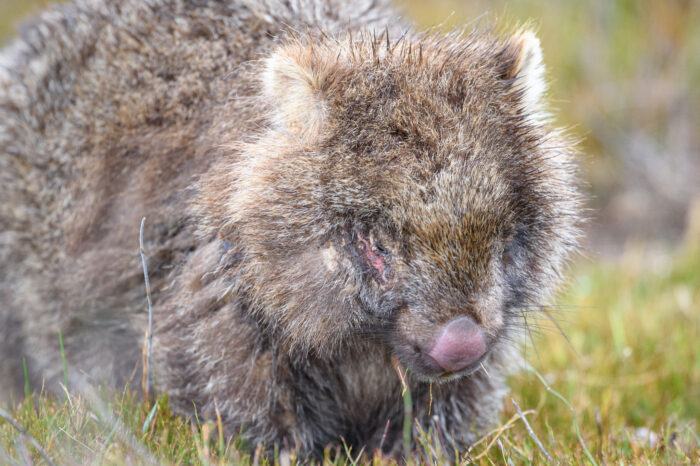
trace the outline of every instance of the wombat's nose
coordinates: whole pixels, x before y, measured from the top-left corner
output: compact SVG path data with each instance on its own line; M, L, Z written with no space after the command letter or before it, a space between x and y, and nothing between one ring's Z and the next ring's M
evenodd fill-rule
M486 343L483 332L477 324L469 317L460 317L451 321L443 328L434 345L428 354L437 362L440 367L446 371L453 372L461 370L478 360L486 351Z

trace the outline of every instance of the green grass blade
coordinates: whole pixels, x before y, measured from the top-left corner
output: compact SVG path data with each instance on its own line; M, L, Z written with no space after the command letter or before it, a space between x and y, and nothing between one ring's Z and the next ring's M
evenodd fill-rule
M24 359L23 357L23 365L24 381L25 383L24 388L25 392L25 396L27 399L30 398L31 393L30 388L27 365L25 357Z
M153 407L150 411L143 425L142 430L142 434L144 434L145 435L149 428L151 423L152 422L158 407L158 403L157 400Z
M61 355L64 379L64 385L68 390L68 376L67 365L64 346L61 330L59 328L58 332Z

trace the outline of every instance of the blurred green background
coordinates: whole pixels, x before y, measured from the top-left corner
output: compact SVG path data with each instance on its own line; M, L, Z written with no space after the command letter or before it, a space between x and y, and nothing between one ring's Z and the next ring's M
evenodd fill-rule
M560 123L581 140L581 169L590 196L585 257L575 264L571 288L550 311L557 318L568 338L546 319L532 328L537 337L527 359L570 401L584 437L600 461L643 463L700 461L700 292L700 0L581 0L577 1L395 0L407 15L423 27L446 29L497 24L503 32L529 21L541 39L550 86L549 101ZM564 462L584 462L582 451L571 427L571 413L530 374L512 380L513 395L525 409L536 409L537 417L531 423L549 451ZM13 35L17 19L50 3L46 0L0 0L0 39ZM500 437L516 462L535 459L539 452L521 425ZM659 441L648 442L638 429L648 429ZM515 414L512 405L506 402L504 420ZM490 461L500 462L501 457L494 452Z

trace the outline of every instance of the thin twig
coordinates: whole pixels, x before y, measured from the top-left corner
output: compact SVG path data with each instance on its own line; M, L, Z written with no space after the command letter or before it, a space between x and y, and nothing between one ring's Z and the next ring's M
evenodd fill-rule
M569 410L571 414L576 433L580 443L590 462L595 466L599 465L598 464L586 446L582 436L580 432L578 424L576 420L575 414L573 409L567 400L560 394L551 388L542 376L533 368L532 371L545 387L547 391L551 393L559 399L566 405Z
M92 453L96 455L97 453L94 449L90 448L90 447L73 436L69 433L62 427L58 426L58 430L60 431L67 436L67 437L83 447Z
M219 456L223 455L224 451L224 434L222 422L222 418L215 399L215 410L217 421L218 436L219 446Z
M553 460L540 441L532 429L530 425L517 402L511 397L512 402L525 425L529 434L538 446L550 464L553 463Z
M125 425L112 409L107 405L94 388L88 387L84 394L92 410L98 416L102 423L111 428L104 443L106 449L114 436L125 446L139 457L138 463L143 464L157 464L156 459L144 444L139 441L134 434L133 430ZM121 406L118 411L121 412L124 408L124 398L129 387L125 387L121 401ZM104 456L104 448L100 453Z
M402 396L404 395L408 387L407 385L406 378L405 370L400 362L396 356L392 356L391 361L392 365L398 376L402 387Z
M260 464L260 459L263 453L263 447L261 443L258 443L256 448L255 451L253 459L253 466L259 466Z
M505 461L509 466L513 466L513 463L509 456L507 452L504 448L500 439L497 439L497 443Z
M595 417L598 434L599 439L598 446L598 458L602 460L603 448L603 434L602 421L599 409L596 406L595 411Z
M485 435L470 447L470 451L480 444L486 441L491 435L495 435L480 454L473 458L474 461L477 461L486 455L492 447L499 439L505 430L509 429L520 417L536 413L532 410L528 410L521 414L523 415L517 414L513 415L506 423Z
M480 365L484 372L487 376L489 379L490 377L490 375L487 370L482 361L480 364Z
M418 419L414 419L415 428L417 429L416 442L421 444L426 455L431 455L431 464L438 464L439 456L437 452L433 447L427 434L422 427ZM435 435L432 436L435 438Z
M51 460L46 452L36 439L27 432L22 425L17 422L8 412L0 408L0 416L5 420L23 435L27 438L48 465L55 466L55 463Z
M147 401L149 397L151 382L150 384L151 372L151 358L152 336L153 314L152 306L151 291L143 240L143 235L146 217L143 217L140 224L139 239L140 253L142 264L145 283L147 301L148 305L148 319L147 342L144 370L143 382L144 396L144 400Z
M434 383L430 382L429 387L429 401L428 414L430 417L433 401L433 395L432 388L433 384Z
M25 437L21 435L14 439L15 450L19 456L23 465L33 466L33 462L29 450L27 446Z
M363 446L358 454L356 459L353 459L352 452L352 447L348 447L347 443L341 434L340 438L343 444L346 456L352 466L357 466L357 465L363 454L366 446Z
M383 445L385 442L388 431L388 429L390 425L390 419L387 419L387 421L381 438L380 443L378 447L378 451L381 453Z

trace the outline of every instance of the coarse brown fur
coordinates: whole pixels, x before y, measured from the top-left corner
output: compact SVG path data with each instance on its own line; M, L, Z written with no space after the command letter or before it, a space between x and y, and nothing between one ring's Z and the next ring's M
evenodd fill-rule
M401 387L391 359L408 369L416 419L425 428L433 427L446 447L462 448L495 422L505 390L505 375L519 364L518 348L529 317L549 300L576 241L579 204L570 142L552 127L540 101L543 88L539 44L529 31L518 31L506 40L487 32L441 36L416 33L382 4L341 1L77 0L46 12L0 53L0 325L0 393L20 393L24 357L33 386L57 387L61 368L57 331L61 329L73 387L104 381L122 386L138 371L146 319L143 281L137 253L139 220L147 216L145 235L155 310L154 352L157 388L168 393L175 410L212 418L218 409L229 433L240 432L254 445L278 443L313 454L343 438L351 445L376 449L389 420L383 451L396 455L403 415ZM475 364L458 373L436 373L425 353L445 324L462 315L474 320L485 335L489 351Z

